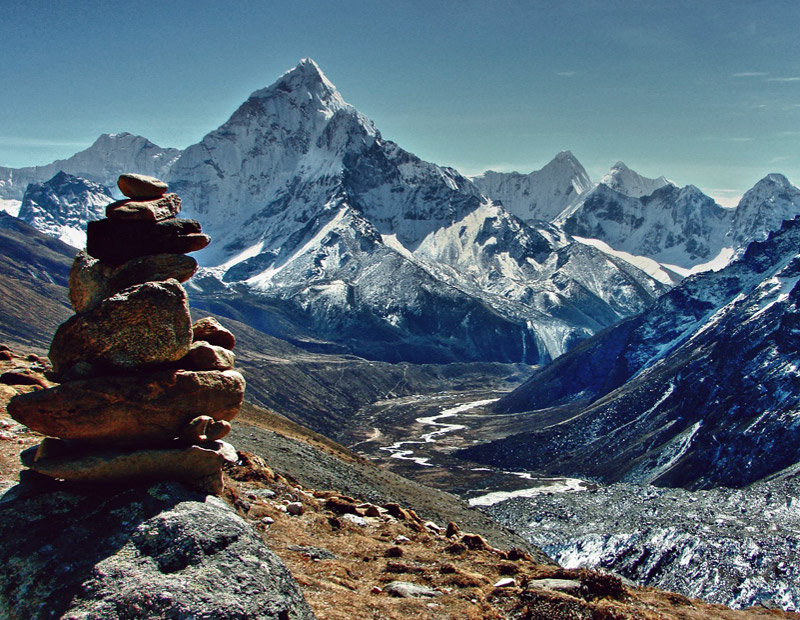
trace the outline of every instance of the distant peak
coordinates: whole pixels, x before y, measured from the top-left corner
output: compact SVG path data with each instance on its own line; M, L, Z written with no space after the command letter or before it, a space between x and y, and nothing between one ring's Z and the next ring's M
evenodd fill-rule
M570 150L566 150L558 153L553 160L554 162L576 164L574 163L579 163L577 159L574 155Z
M303 98L308 95L322 100L335 99L343 103L334 85L329 81L315 61L309 58L302 59L296 66L285 73L271 86L254 92L251 96L258 98L273 96L277 92L283 92L295 97Z
M47 183L62 183L65 181L77 178L61 170L55 174Z
M791 184L787 178L783 174L777 173L770 173L756 183L756 187L760 186L769 185L776 185L784 187L790 186Z
M625 163L621 161L617 161L612 167L611 169L612 171L616 170L623 171L629 171L631 170Z

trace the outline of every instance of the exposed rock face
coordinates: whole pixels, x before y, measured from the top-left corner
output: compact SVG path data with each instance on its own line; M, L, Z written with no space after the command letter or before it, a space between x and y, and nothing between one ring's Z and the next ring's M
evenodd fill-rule
M27 187L18 216L22 220L43 232L75 247L83 247L86 239L85 229L88 222L102 218L106 205L114 201L112 195L105 186L63 172L59 172L44 183L30 183Z
M57 330L50 349L50 357L55 373L66 373L78 363L90 360L95 367L124 370L175 361L187 354L192 340L191 321L186 294L181 285L174 279L161 282L149 282L131 287L104 300L92 309L74 316Z
M5 568L0 573L0 616L9 620L42 620L60 617L81 620L124 618L131 620L193 618L213 620L311 620L313 616L293 579L283 564L256 535L254 530L221 501L190 492L178 484L162 483L147 489L132 489L114 494L85 494L54 492L0 503L0 561Z
M796 464L800 458L800 429L795 421L800 399L798 380L800 318L800 219L788 220L764 242L752 242L742 257L719 272L709 272L688 278L645 312L592 338L531 377L527 382L494 406L501 412L535 411L519 433L482 446L473 446L460 453L473 460L551 474L593 478L609 482L625 481L694 489L746 486Z

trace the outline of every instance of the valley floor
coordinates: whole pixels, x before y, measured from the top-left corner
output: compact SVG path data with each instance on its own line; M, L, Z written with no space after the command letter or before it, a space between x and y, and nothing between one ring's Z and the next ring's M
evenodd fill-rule
M539 619L596 618L669 620L799 618L794 614L759 608L736 611L679 595L627 584L615 576L590 570L560 568L512 533L451 496L427 488L379 468L333 441L262 409L247 404L237 422L232 440L240 450L240 464L227 472L226 498L288 566L317 618L328 620L361 619ZM412 437L440 432L412 448L440 443L445 457L457 430L450 423L467 426L484 415L474 403L488 401L492 395L476 392L438 395L423 406L418 399L406 400L404 406L414 402ZM16 484L20 471L18 452L42 439L9 419L4 410L0 412L0 474L4 491ZM433 479L431 466L391 457L406 446L395 446L402 419L396 427L370 431L365 438L389 448L386 459L412 465ZM459 483L482 495L481 476L492 475L520 483L516 476L468 470ZM13 368L37 375L37 359L18 356L9 362L0 362L1 372ZM0 399L2 407L13 394L37 387L3 384ZM411 585L422 588L422 595L407 597L392 595L391 591ZM376 403L376 408L397 413L403 407L398 403ZM436 451L428 455L443 476L447 470Z

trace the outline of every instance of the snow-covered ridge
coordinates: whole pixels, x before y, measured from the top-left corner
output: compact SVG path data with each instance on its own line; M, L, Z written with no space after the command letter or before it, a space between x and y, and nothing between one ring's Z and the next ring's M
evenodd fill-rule
M646 179L619 163L606 178L617 190L602 183L594 187L576 157L566 150L539 171L526 175L487 174L474 182L454 170L423 161L383 137L371 121L346 102L315 63L307 58L266 88L256 90L225 123L182 152L157 147L139 136L107 133L89 149L61 163L112 183L123 169L164 177L183 200L183 216L197 218L215 242L196 255L204 269L191 287L197 298L204 294L229 296L231 304L267 304L294 326L287 331L314 340L346 341L345 349L365 355L427 360L486 359L542 363L564 352L580 340L649 305L681 274L724 256L716 246L728 214L695 188L678 188L662 179ZM0 172L0 187L13 188L27 175L43 174L42 168ZM270 319L248 308L250 320L285 336ZM620 193L638 194L657 186L652 194L636 197ZM757 208L752 230L764 219ZM501 199L491 195L489 186L504 193ZM586 243L574 243L571 233L586 239ZM709 224L708 213L721 221Z
M35 228L74 247L83 248L86 242L86 227L88 222L105 217L105 207L114 200L110 192L105 186L61 172L58 172L53 178L42 184L29 183L20 207L18 217Z
M501 202L506 209L518 217L526 221L539 220L550 222L579 196L593 187L591 180L583 167L571 152L565 151L558 154L554 159L541 169L527 174L487 171L480 175L471 177L472 181L488 196Z

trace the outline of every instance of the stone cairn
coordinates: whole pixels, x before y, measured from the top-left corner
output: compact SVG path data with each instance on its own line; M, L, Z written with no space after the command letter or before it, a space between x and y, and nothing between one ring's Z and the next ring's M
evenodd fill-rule
M186 292L181 284L195 273L198 263L184 253L200 250L210 242L197 221L177 218L182 201L159 179L126 173L119 178L118 186L127 199L108 205L105 218L88 224L86 250L78 253L70 273L69 297L76 314L57 329L49 352L54 377L61 385L15 397L7 407L12 418L47 437L39 444L21 453L22 463L40 474L62 480L101 483L138 480L179 480L198 490L214 493L222 492L222 465L237 460L234 448L221 440L230 430L230 421L240 410L245 387L244 377L233 369L235 337L211 317L191 323Z

